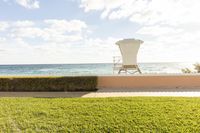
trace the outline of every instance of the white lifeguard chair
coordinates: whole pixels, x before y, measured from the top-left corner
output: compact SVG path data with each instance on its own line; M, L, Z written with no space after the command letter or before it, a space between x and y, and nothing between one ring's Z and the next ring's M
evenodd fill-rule
M113 57L113 64L114 62L113 72L115 72L115 70L118 70L118 74L122 73L120 72L130 73L132 74L138 72L141 74L141 71L138 66L137 61L137 56L140 46L143 42L143 41L135 39L124 39L116 42L116 45L118 45L120 49L121 55L122 57L117 56Z

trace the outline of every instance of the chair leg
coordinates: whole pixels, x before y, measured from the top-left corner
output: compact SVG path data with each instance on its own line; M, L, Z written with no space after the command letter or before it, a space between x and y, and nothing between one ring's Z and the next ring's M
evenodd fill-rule
M118 72L118 74L120 74L122 70L121 68Z
M128 72L126 68L125 70L125 74L129 73Z
M137 70L141 75L142 73L138 66L137 67Z
M127 75L127 69L121 68L118 73L118 75L119 73L120 75L123 70Z

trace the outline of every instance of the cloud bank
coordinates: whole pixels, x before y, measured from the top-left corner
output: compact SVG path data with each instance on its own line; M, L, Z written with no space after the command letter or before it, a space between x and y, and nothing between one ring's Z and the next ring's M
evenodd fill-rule
M16 0L16 3L25 8L30 9L36 9L40 7L39 5L39 1L37 0Z
M139 25L139 29L135 32L137 36L145 41L144 45L142 45L141 51L139 57L141 61L146 61L155 62L160 61L167 61L171 62L176 61L199 61L200 53L200 46L197 41L200 40L200 4L200 0L148 0L99 0L95 1L91 0L81 0L80 8L84 9L86 13L90 12L99 11L101 12L100 18L105 19L110 21L115 20L127 20L135 24Z
M48 20L36 21L27 20L19 21L8 21L0 22L1 31L0 32L1 35L0 40L0 56L1 64L28 64L59 63L77 63L100 62L110 62L111 57L110 56L117 53L115 47L113 50L113 43L118 39L114 38L107 38L103 40L99 38L93 38L89 37L88 33L89 27L84 21L78 20L52 19L46 19Z

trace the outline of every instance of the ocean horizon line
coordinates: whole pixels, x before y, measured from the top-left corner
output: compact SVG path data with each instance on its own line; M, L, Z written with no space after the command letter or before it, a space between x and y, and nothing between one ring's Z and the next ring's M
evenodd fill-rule
M107 62L103 63L101 62L97 62L95 63L35 63L32 64L30 63L31 64L27 63L11 64L0 64L0 66L9 66L14 65L12 66L19 65L82 65L97 64L113 64L113 62ZM195 62L138 62L138 64L160 64L165 63L163 64L174 63L197 63Z

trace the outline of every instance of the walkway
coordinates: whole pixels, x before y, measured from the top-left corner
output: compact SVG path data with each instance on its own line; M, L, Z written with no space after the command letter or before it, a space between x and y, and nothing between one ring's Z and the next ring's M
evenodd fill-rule
M155 88L149 89L151 88L143 89L140 88L136 89L100 89L96 92L0 92L0 97L38 97L51 98L68 97L66 98L75 97L122 97L141 96L169 96L180 97L178 96L185 97L200 97L200 88Z

